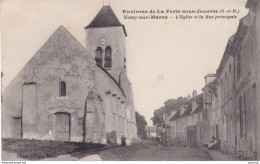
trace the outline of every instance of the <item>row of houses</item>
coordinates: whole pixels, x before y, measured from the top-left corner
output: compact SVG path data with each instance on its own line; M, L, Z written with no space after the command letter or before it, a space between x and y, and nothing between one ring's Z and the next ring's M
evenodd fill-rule
M229 38L225 51L218 68L214 74L209 74L205 76L205 85L202 89L202 93L198 95L196 91L193 91L193 96L181 105L179 110L171 111L170 114L164 113L163 117L165 126L163 141L166 146L171 146L193 144L201 145L202 146L211 141L212 137L216 137L220 142L220 149L224 152L235 155L241 159L260 159L259 155L260 149L260 88L259 90L260 81L260 4L258 0L248 0L246 6L249 10L248 14L240 20L236 33Z

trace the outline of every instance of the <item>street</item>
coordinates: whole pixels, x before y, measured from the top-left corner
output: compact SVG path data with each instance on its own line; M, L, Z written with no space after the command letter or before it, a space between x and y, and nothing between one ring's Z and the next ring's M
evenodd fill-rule
M154 141L143 141L142 144L133 145L125 147L121 147L110 150L103 151L95 154L85 156L79 160L110 160L133 161L212 161L217 160L222 161L222 160L226 161L230 161L237 160L230 156L229 156L217 151L210 151L205 148L186 146L188 147L164 147L158 144Z
M134 161L145 161L149 160L154 161L201 161L212 160L211 156L209 155L207 151L199 149L186 147L168 147L156 146L158 147L153 147L149 149L141 150L137 151L134 153L128 158L125 160Z
M92 151L83 151L75 153L70 154L60 155L55 157L40 159L37 160L44 161L102 161L232 161L237 160L229 155L223 154L222 152L214 150L209 150L204 147L197 147L192 146L180 147L164 147L155 141L150 140L147 140L124 147L119 147L121 146L103 148ZM2 160L15 161L26 161L30 159L25 159L18 157L16 153L11 151L2 151Z

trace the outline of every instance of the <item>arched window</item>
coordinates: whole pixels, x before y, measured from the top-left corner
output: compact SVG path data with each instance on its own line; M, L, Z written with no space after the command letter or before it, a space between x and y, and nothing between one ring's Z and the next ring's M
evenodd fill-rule
M97 47L96 52L95 61L96 59L96 65L102 67L102 48L101 47Z
M112 50L110 46L107 46L105 50L105 59L104 57L105 62L104 67L107 68L111 68L112 64Z
M66 83L63 81L59 83L59 96L66 96Z
M242 101L242 96L240 96L239 99L239 115L240 121L239 119L240 123L240 137L243 137L243 129L244 131L243 127L243 123L244 125L243 120L243 116Z

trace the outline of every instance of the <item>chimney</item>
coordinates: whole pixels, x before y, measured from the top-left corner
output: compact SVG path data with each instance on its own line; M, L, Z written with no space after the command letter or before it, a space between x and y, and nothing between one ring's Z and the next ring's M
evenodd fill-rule
M204 77L205 79L205 85L207 85L216 79L216 74L208 74Z
M196 97L197 95L197 91L195 90L193 90L192 95L192 97Z

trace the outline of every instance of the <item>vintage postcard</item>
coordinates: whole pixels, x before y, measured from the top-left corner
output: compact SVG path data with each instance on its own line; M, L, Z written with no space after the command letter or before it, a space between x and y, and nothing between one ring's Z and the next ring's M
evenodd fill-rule
M1 151L1 161L6 164L17 162L23 163L34 161L252 161L257 164L260 158L260 0L113 0L1 0Z

